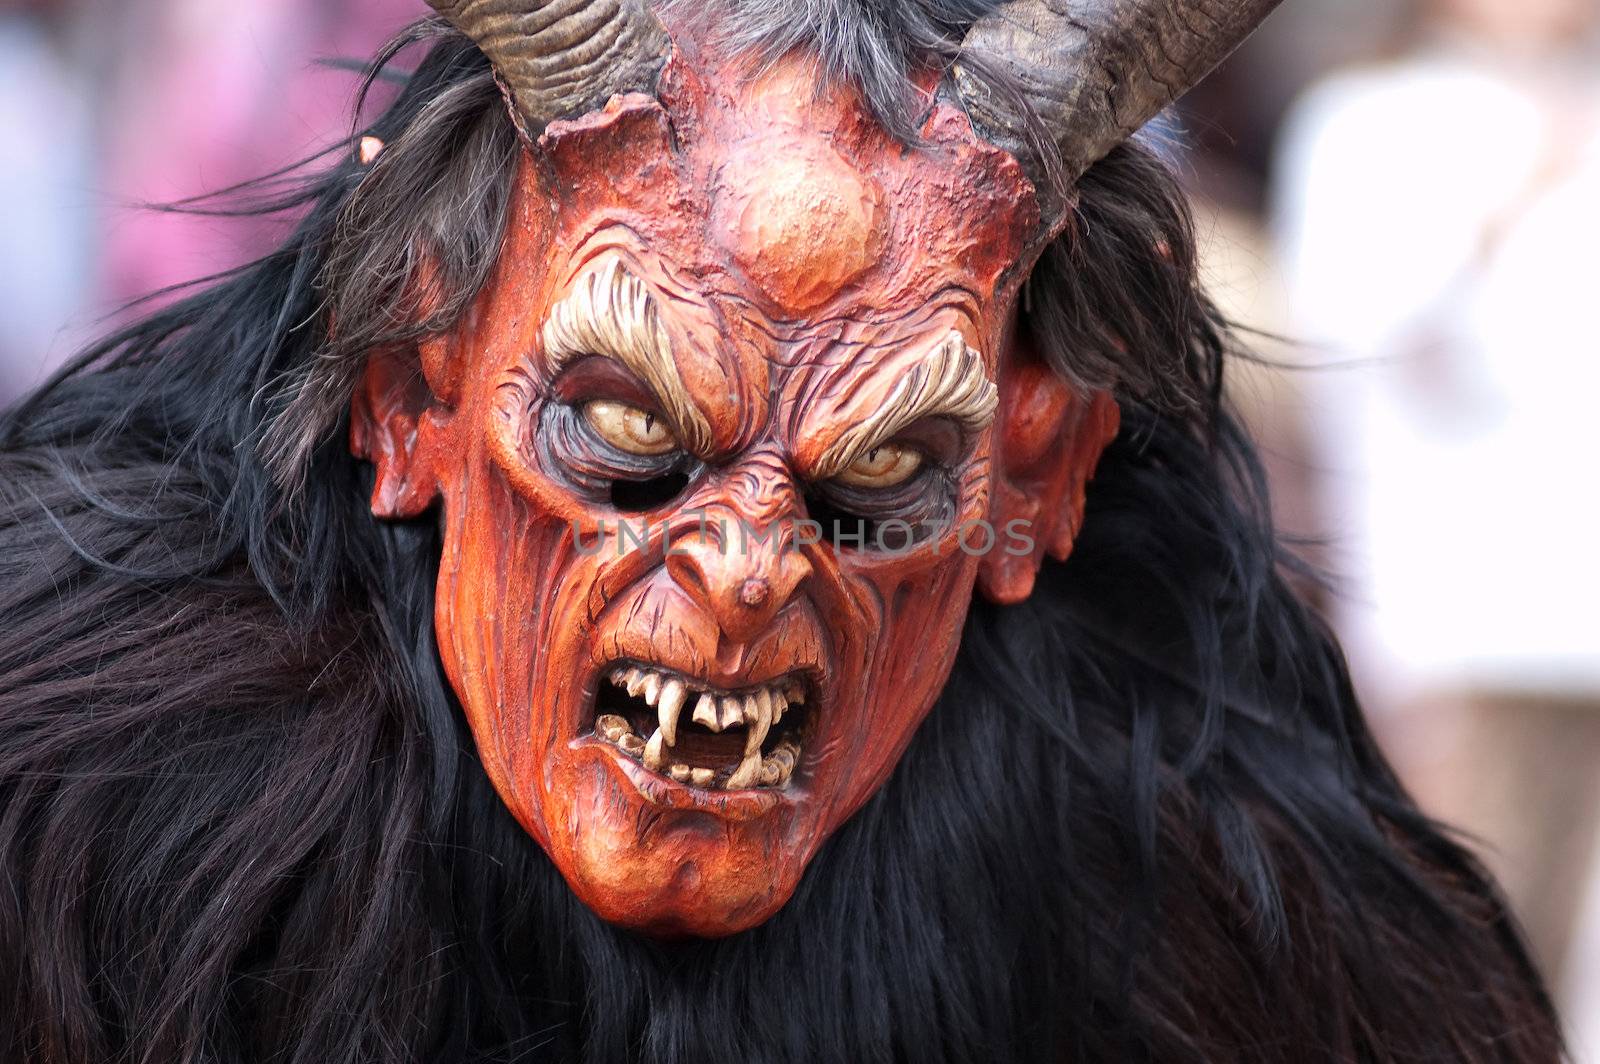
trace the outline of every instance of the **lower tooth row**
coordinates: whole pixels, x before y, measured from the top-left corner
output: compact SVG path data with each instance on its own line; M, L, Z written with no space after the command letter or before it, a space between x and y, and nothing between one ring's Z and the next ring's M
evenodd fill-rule
M665 765L661 734L658 730L648 743L633 732L628 722L620 716L606 715L596 721L596 735L630 755L640 759L654 771L663 771L675 781L703 789L710 788L715 781L716 774L712 769L695 768L682 764ZM770 756L762 757L758 749L749 753L741 764L722 785L723 790L739 790L757 787L781 787L789 781L798 763L799 750L792 740L784 740Z

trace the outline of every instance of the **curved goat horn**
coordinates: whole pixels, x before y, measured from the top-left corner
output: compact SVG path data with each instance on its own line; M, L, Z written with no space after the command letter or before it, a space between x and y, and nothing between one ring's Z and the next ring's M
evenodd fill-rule
M1277 5L1280 0L1012 0L972 26L961 50L1011 80L1058 152L1054 159L1034 159L1028 149L1030 116L1016 108L1016 102L957 64L956 84L979 131L1066 190L1090 167L1220 64Z
M551 121L597 107L615 93L648 88L670 49L668 35L647 7L647 0L429 0L430 5L475 42L490 60L530 135L538 136Z

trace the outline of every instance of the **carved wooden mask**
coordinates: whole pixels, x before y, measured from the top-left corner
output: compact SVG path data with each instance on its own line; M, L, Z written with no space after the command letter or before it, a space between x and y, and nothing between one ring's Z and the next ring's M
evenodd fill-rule
M784 904L822 843L885 782L946 681L975 588L1006 604L1026 598L1044 553L1065 558L1081 517L1085 484L1118 422L1109 396L1075 394L1031 356L1016 326L1017 295L1042 245L1039 198L1016 157L980 138L959 108L933 103L915 146L889 136L848 87L819 91L815 69L798 57L759 72L695 52L680 41L651 95L624 94L574 120L554 121L528 146L497 271L455 333L425 343L418 360L374 354L355 405L354 448L379 469L372 510L382 518L414 517L441 502L444 538L435 623L441 657L496 789L585 903L606 920L658 935L722 936L760 924Z

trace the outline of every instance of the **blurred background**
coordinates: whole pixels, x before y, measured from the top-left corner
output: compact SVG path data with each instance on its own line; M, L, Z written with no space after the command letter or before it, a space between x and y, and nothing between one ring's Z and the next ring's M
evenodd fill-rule
M1282 526L1331 579L1312 593L1343 637L1374 726L1405 780L1428 811L1463 830L1504 884L1567 1014L1577 1061L1600 1062L1600 613L1600 452L1594 428L1600 395L1600 269L1600 0L1288 0L1247 47L1185 102L1174 156L1194 194L1212 292L1263 360L1236 366L1233 397L1265 448ZM158 214L139 205L201 195L271 171L348 134L356 77L321 60L365 58L426 7L417 0L0 0L0 402L21 393L142 294L230 267L271 247L282 224Z

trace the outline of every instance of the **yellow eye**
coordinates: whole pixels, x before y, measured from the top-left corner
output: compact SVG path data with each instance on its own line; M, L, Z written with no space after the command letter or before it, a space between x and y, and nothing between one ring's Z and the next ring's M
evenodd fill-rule
M924 457L914 449L897 444L886 444L869 452L836 477L836 482L848 487L870 489L885 489L903 484L920 471L924 463Z
M641 456L660 456L679 449L679 441L658 414L619 401L597 400L583 405L582 414L595 433L612 446L625 453Z

